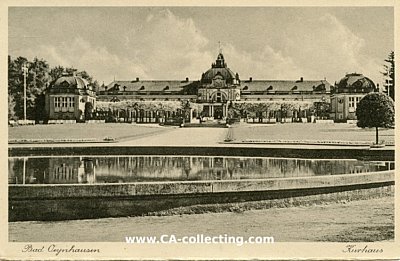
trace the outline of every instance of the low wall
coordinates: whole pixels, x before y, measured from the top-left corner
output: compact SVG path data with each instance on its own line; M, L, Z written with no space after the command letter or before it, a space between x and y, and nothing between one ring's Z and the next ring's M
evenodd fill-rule
M150 213L180 207L203 204L238 202L261 200L267 200L271 202L270 207L285 201L293 202L324 201L324 199L337 200L343 197L347 199L369 197L375 194L380 194L384 191L392 190L394 183L394 171L377 172L358 174L320 176L299 178L289 178L213 181L194 181L112 184L104 184L86 185L82 184L68 185L9 185L9 221L44 220L58 220L92 218L142 215Z
M175 146L140 146L136 147L130 146L121 146L116 145L112 146L79 146L73 147L68 146L62 147L58 146L50 147L37 147L33 146L15 147L8 147L9 156L47 156L83 155L87 156L92 155L185 155L208 156L232 156L255 157L280 157L303 158L326 159L360 159L369 160L394 161L394 149L381 149L349 148L291 148L245 147L227 147L229 146L213 147Z

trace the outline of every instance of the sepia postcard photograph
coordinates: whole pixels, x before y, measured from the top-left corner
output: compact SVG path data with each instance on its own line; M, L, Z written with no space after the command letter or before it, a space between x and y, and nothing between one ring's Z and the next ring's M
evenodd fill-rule
M148 2L122 1L112 2L44 1L15 1L1 4L2 72L3 93L2 128L4 178L2 199L3 245L0 255L2 260L147 259L155 260L178 259L305 259L371 260L400 258L400 247L396 239L395 204L395 133L396 1L367 2L343 1L339 4L332 1L270 2Z

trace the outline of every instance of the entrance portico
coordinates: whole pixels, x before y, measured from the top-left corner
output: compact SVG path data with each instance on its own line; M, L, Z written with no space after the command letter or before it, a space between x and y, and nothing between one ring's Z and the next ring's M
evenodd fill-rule
M200 86L198 90L198 102L203 105L203 116L209 119L222 120L226 119L228 114L228 104L233 101L240 101L240 82L239 75L234 73L227 67L221 50L218 56L216 62L212 64L211 68L203 74L200 82Z
M225 119L227 116L227 108L228 108L227 104L223 103L205 103L204 106L203 112L205 117L216 119Z

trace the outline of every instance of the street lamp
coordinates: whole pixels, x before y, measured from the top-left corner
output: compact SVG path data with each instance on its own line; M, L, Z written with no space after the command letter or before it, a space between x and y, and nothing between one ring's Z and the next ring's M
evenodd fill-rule
M24 123L26 123L26 94L26 79L28 72L28 68L26 63L24 63L22 67L23 74L24 78Z

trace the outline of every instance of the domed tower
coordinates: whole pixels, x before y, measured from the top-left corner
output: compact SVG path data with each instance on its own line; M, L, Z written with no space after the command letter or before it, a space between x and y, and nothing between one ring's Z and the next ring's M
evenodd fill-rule
M334 92L337 93L367 93L377 91L377 87L375 85L373 81L361 74L357 73L349 73L351 74L346 74L339 82L335 84Z
M198 91L198 102L203 103L204 107L203 112L205 113L205 117L216 119L224 119L227 115L227 109L230 102L240 100L240 82L239 75L228 68L221 50L220 51L215 62L211 64L211 68L202 74Z
M367 94L371 92L375 92L379 89L372 80L359 73L351 73L347 74L335 84L332 94L331 99L331 116L336 122L356 121L356 113L357 105L362 98Z
M221 51L217 57L215 63L212 63L211 68L204 73L202 75L201 80L201 84L204 85L212 84L214 79L217 77L219 79L223 80L224 84L224 86L233 85L238 85L239 83L239 79L237 79L235 73L227 67L227 63L226 63L223 55Z
M87 81L81 77L76 75L70 75L64 72L63 75L50 86L46 94L46 103L45 105L49 120L83 120L84 118L85 106L87 102L91 103L93 109L95 108L96 98L96 93L92 86Z

